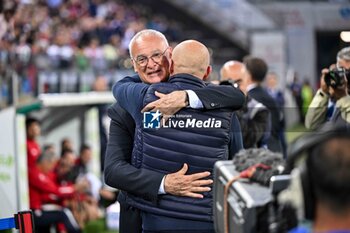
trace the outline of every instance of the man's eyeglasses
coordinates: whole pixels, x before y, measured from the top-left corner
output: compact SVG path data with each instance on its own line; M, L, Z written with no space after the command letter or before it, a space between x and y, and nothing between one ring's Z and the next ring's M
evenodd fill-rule
M144 67L148 64L149 60L150 59L151 59L156 63L160 63L165 53L169 47L168 47L162 52L157 52L148 57L146 56L139 56L135 59L133 59L139 66Z

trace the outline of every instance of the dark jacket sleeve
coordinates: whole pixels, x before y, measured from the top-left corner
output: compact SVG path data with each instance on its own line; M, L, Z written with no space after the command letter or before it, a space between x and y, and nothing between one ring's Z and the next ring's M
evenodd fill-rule
M144 169L138 169L130 164L131 160L134 133L135 129L135 125L131 116L116 103L111 106L108 110L108 114L111 119L110 129L105 160L105 168L104 175L106 184L110 186L130 193L149 200L155 200L157 197L160 184L163 177L163 174Z
M233 113L231 119L230 138L229 151L229 155L228 159L230 160L233 159L234 155L239 152L239 150L243 149L243 142L240 123L235 113Z
M136 118L134 117L140 113L142 108L143 98L145 94L149 87L149 85L141 82L140 78L137 76L127 76L115 84L112 89L112 92L115 98L118 102L120 106L133 116L135 120Z
M241 108L245 101L245 96L242 91L230 85L215 85L209 84L207 87L194 90L198 97L201 101L205 109L211 109L228 108L233 110L237 110Z

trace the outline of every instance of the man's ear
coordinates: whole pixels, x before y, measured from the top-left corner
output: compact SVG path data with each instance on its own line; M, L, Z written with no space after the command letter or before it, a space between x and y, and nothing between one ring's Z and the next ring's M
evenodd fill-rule
M133 66L135 72L138 73L137 65L133 59L131 59L131 62Z
M171 58L169 61L170 61L170 65L169 69L170 75L173 75L174 71L174 62Z
M207 80L209 76L212 71L212 66L209 65L206 70L205 75L204 73L203 80L206 81Z
M170 59L172 59L172 54L173 48L169 46L168 51L169 60Z

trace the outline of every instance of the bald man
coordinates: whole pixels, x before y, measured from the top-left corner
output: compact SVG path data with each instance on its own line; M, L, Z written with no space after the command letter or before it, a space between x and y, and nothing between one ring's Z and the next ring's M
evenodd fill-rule
M204 83L211 71L209 50L201 43L194 40L188 40L181 43L174 48L170 65L170 77L167 83L151 84L138 91L126 88L121 85L114 86L114 93L120 104L124 108L131 114L135 121L136 129L132 164L136 167L163 173L164 175L171 174L179 170L185 163L188 170L187 174L200 174L204 172L212 172L214 163L219 160L224 160L233 155L243 147L239 123L234 113L227 109L202 111L188 108L183 109L173 116L166 116L167 121L163 120L160 112L147 112L140 114L143 107L158 98L154 92L167 93L177 90L194 90L203 88L208 84ZM207 180L197 180L199 186L190 197L169 195L165 184L165 193L158 198L157 202L152 202L133 195L128 195L128 202L133 206L141 210L143 232L191 232L214 233L212 214L212 197L211 186L207 187ZM167 185L167 175L163 182Z
M243 83L245 72L245 68L244 64L238 61L230 60L232 61L227 61L222 67L220 71L220 78L221 84L232 84L236 87L238 88L239 87L246 95L246 90L245 83Z
M249 81L246 75L246 69L244 64L238 61L231 60L226 62L222 67L220 71L221 80L221 84L231 84L239 88L243 92L247 95L247 99L245 104L243 108L237 112L238 118L240 122L242 131L243 140L244 148L267 147L267 140L270 134L271 126L271 121L269 111L265 106L248 95L247 94L247 86L249 85Z

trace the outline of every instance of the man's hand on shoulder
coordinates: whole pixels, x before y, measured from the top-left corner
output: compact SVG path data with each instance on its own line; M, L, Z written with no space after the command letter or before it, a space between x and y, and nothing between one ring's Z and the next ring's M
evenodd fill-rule
M197 173L189 175L185 175L188 169L188 165L184 163L184 166L177 172L166 175L164 182L164 187L166 193L178 196L184 196L196 198L203 198L202 192L207 192L211 190L211 188L206 186L213 184L213 179L202 179L209 176L211 172L205 172Z
M142 109L142 112L152 111L156 111L159 110L162 114L162 115L165 120L166 121L169 117L169 116L173 115L180 110L185 107L188 106L188 99L186 91L174 91L168 94L164 94L156 91L155 94L159 99L148 104Z

